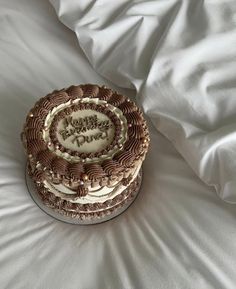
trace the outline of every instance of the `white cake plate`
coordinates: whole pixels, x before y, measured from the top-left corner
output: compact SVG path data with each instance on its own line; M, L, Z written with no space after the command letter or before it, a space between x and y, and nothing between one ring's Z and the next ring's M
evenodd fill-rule
M142 182L142 170L141 168L138 174L138 175L141 179L139 183L139 185L132 199L125 203L123 207L116 210L112 213L106 216L98 218L99 219L83 220L66 216L63 215L46 206L42 201L37 191L36 187L34 183L29 176L27 172L27 168L26 166L25 175L26 183L28 190L28 191L31 196L33 200L41 210L42 210L47 214L57 220L67 223L81 225L88 225L101 223L112 219L116 217L125 211L133 202L136 198L140 190Z

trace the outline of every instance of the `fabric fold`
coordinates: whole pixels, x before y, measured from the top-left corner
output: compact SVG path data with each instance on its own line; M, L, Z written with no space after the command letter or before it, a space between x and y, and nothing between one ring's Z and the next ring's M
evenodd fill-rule
M235 96L236 90L236 32L235 28L236 10L236 2L232 0L226 1L188 1L182 0L164 1L124 0L113 3L107 0L82 1L50 0L62 22L76 33L80 45L90 62L96 71L120 87L137 89L137 100L152 121L155 127L169 139L197 174L205 183L214 187L221 198L232 203L236 203L236 166L234 161L236 157L236 124L235 120L236 102Z

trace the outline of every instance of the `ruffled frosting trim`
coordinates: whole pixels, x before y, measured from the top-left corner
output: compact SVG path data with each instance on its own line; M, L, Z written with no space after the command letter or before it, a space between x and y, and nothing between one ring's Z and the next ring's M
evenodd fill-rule
M36 155L38 152L42 151L45 147L44 142L40 140L31 140L33 141L29 141L27 144L27 149L28 153L32 155Z
M108 101L111 97L113 93L112 90L107 88L101 87L99 90L98 96L97 97L101 100L103 100Z
M70 98L66 92L65 91L61 91L53 95L52 96L50 100L52 102L53 106L59 105L68 101Z
M123 95L114 93L110 99L109 99L108 103L112 105L117 107L121 105L126 99L127 98Z
M83 96L83 91L80 86L75 86L73 85L71 86L67 89L66 90L67 94L69 95L71 99L82 98Z
M132 153L139 154L137 153L141 152L142 148L142 142L139 140L135 138L132 138L130 139L126 142L124 146L125 150L129 151L130 152L134 152Z
M125 114L130 113L136 111L137 111L137 106L132 102L125 101L125 103L124 101L121 105L120 104L118 108Z
M128 128L128 134L129 138L139 138L137 139L145 137L145 133L143 128L141 128L143 127L138 125L134 125Z
M87 175L89 179L98 179L106 175L105 174L105 173L102 168L99 164L90 164L86 166L86 170L85 170Z
M96 98L99 92L99 87L96 85L90 84L87 84L79 86L83 89L83 97L85 97Z
M43 127L43 120L41 118L37 117L31 117L27 122L27 127L30 128L34 128L39 130L40 129Z
M26 138L29 140L35 140L39 139L43 140L42 138L42 134L40 133L41 132L34 129L28 129L26 132Z
M42 151L40 151L37 155L37 159L39 162L43 167L50 167L50 165L54 156L50 151L46 150Z
M70 177L77 179L80 179L81 176L84 172L84 166L80 163L72 163L74 164L70 164L68 168L68 170Z
M135 157L133 153L132 152L124 151L122 152L121 152L116 155L115 155L114 159L118 161L121 165L128 166L133 162Z
M51 164L51 168L54 173L58 174L63 176L66 175L67 170L68 166L68 162L65 159L57 157L53 159Z
M122 171L122 167L117 161L111 160L105 160L102 164L103 169L108 176L115 174L117 174Z
M125 115L125 116L129 125L129 123L136 125L142 125L144 121L142 116L136 111L126 114Z

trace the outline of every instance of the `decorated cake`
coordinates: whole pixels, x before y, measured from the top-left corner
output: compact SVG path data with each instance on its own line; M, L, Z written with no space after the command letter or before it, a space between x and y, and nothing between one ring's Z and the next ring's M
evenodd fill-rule
M115 213L133 199L141 182L141 166L145 158L149 144L149 132L142 111L129 98L106 87L90 84L84 84L55 91L40 99L28 113L22 134L22 140L28 159L28 173L36 185L36 190L44 205L65 216L82 220L92 220L106 217Z

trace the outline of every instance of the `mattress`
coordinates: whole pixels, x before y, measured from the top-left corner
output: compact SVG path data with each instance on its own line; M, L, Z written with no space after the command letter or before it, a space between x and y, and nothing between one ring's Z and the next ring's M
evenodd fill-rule
M63 223L52 218L39 209L29 195L25 181L25 157L20 140L20 134L27 112L38 98L57 88L67 87L72 84L89 82L107 85L132 97L135 91L129 89L121 89L102 77L92 68L80 47L73 32L60 23L49 1L25 0L20 1L0 0L0 21L1 25L0 40L0 194L0 283L2 289L50 289L92 289L96 288L127 289L154 289L158 288L169 289L209 289L213 288L230 289L235 288L236 280L235 270L236 266L236 231L235 227L236 215L235 206L222 201L215 193L214 189L202 182L174 147L172 143L159 133L150 120L151 147L143 166L143 183L138 197L128 210L113 220L101 224L89 226L78 226Z

